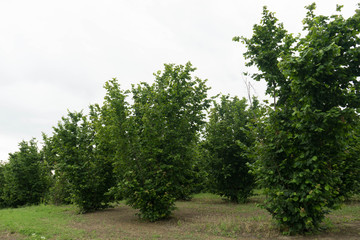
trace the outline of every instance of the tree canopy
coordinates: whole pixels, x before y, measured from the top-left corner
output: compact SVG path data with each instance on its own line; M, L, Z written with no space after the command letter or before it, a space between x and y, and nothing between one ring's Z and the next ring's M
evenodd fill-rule
M246 57L250 60L247 65L256 65L260 73L255 75L256 79L264 78L268 84L268 93L279 98L274 111L269 112L265 137L261 144L261 156L258 162L257 175L268 196L265 207L281 225L290 232L302 232L316 229L330 209L336 209L344 198L347 192L339 190L347 177L344 173L345 169L340 167L359 159L347 158L344 153L348 145L347 137L358 117L356 111L359 107L359 60L360 9L355 14L347 20L339 14L328 17L315 14L315 3L307 7L308 11L307 15L303 22L304 26L305 36L294 38L284 30L283 25L279 24L273 13L264 8L263 15L260 25L255 25L252 38L237 38L233 40L242 40L247 47ZM341 6L337 6L337 11L341 12Z
M133 99L133 112L130 119L129 132L131 153L124 161L125 174L121 187L129 204L135 208L140 209L140 217L153 221L168 217L173 209L175 200L181 198L185 198L191 193L191 184L194 178L193 157L193 152L198 139L198 132L204 124L205 111L211 102L207 97L206 81L190 76L195 70L189 62L185 65L166 64L163 72L159 71L155 74L155 82L151 85L144 83L132 87Z

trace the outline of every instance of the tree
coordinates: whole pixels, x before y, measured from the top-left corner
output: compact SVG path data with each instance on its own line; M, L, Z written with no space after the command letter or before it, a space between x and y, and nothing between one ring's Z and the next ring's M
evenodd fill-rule
M121 187L129 205L140 210L140 217L152 221L168 217L173 209L175 200L189 195L194 173L193 165L194 149L198 140L198 133L204 123L204 110L210 105L207 96L207 88L204 81L198 78L193 79L190 74L195 70L189 62L184 66L180 65L166 64L164 72L158 71L155 75L155 83L151 85L144 83L132 87L133 99L133 113L129 121L130 153L124 162L124 178Z
M9 162L2 168L4 185L2 189L2 196L5 206L10 207L15 207L34 204L39 204L44 198L48 188L48 178L46 170L43 163L43 160L37 146L35 139L33 139L28 142L22 141L19 145L19 151L9 154Z
M286 31L282 23L278 23L278 19L265 7L263 9L263 15L260 25L254 25L253 30L254 34L252 38L249 39L244 37L234 37L232 41L242 41L247 47L247 52L244 53L244 56L248 61L245 66L256 66L259 70L259 72L252 75L254 80L259 81L263 79L266 80L267 84L266 94L270 95L274 100L273 104L275 109L277 104L280 105L286 102L287 97L290 93L289 84L289 80L283 74L278 65L282 55L291 52L291 45L297 40L293 36Z
M111 192L114 198L121 199L122 197L116 186L123 178L123 174L122 163L123 159L127 157L129 153L129 140L127 128L128 118L129 113L128 104L126 101L128 91L122 91L117 80L114 77L114 79L107 81L104 86L107 92L102 107L96 104L90 107L91 109L90 116L95 130L94 143L96 147L96 156L102 163L102 167L106 178L107 186L113 190Z
M360 193L360 144L359 146L360 138L360 132L359 117L353 129L349 133L346 139L348 144L345 149L344 154L345 161L342 162L340 167L342 170L342 175L341 177L342 181L342 185L340 189L340 194L344 195L346 199L349 199L352 195Z
M43 133L43 147L41 151L46 162L47 166L51 173L50 176L50 187L46 198L47 202L51 203L55 205L70 204L71 202L71 186L69 182L64 173L59 170L57 163L58 163L58 159L52 137L48 137L47 135Z
M245 97L241 100L236 97L232 98L222 95L219 103L215 102L213 107L210 112L209 122L206 127L205 142L205 146L209 153L209 160L208 158L210 185L213 192L229 198L233 202L246 202L247 198L251 196L254 186L255 180L253 175L249 173L250 169L248 166L252 161L249 156L249 149L254 143L254 137L250 134L248 125L250 121L251 115L250 110L246 110L247 106Z
M4 207L5 207L5 203L3 199L3 192L5 181L4 176L5 164L0 161L0 209Z
M91 123L83 113L79 112L69 112L67 117L63 117L61 122L54 128L54 133L51 140L53 153L56 157L55 174L67 180L70 186L71 198L72 202L76 204L79 208L80 212L84 213L108 207L109 201L109 196L105 194L109 189L107 182L107 173L108 169L104 167L101 159L97 159L95 154L94 133Z
M270 111L264 138L259 144L261 156L257 162L257 173L259 177L261 186L265 188L267 196L265 207L279 223L283 229L291 233L299 233L313 230L318 228L325 215L332 209L336 209L343 200L349 190L341 189L346 181L346 170L342 166L350 163L355 158L347 158L345 152L349 142L347 138L357 118L355 111L359 106L360 100L359 63L360 48L359 30L360 13L359 9L352 17L345 19L340 15L334 15L330 17L314 15L315 3L307 7L308 12L304 22L305 37L294 38L284 30L282 24L278 24L274 15L264 8L263 17L260 25L254 25L254 34L251 39L241 38L247 47L246 58L251 59L248 65L256 65L260 72L260 76L268 82L268 93L273 92L272 87L277 86L276 94L279 98L274 111ZM270 65L278 70L275 74L269 70ZM268 53L274 54L273 61L266 61L272 56ZM341 11L341 6L337 6L337 10Z

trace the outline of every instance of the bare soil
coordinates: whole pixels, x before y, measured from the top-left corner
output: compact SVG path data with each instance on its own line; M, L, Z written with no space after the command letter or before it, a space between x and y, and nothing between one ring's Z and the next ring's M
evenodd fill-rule
M360 218L344 214L340 215L329 216L324 227L329 228L315 235L305 236L285 236L279 233L278 229L274 225L269 214L265 211L255 206L257 200L253 199L251 203L238 205L217 199L212 200L206 199L195 199L189 202L177 202L178 208L170 219L152 223L141 220L135 215L137 211L123 204L112 209L86 214L80 220L73 223L72 227L86 231L86 239L194 239L218 239L237 239L241 240L262 239L300 240L307 239L336 240L340 239L353 240L360 240ZM359 202L353 206L360 205Z
M136 215L137 211L122 203L111 209L80 215L76 215L76 210L72 207L64 213L74 216L69 229L79 230L83 233L81 239L142 239L146 240L155 239L197 239L222 240L231 239L248 240L263 239L268 240L272 239L285 240L336 240L340 239L353 240L360 240L360 200L349 202L341 210L335 211L326 218L323 224L324 230L314 234L302 236L288 236L282 235L272 220L270 215L264 210L255 205L263 201L262 197L253 197L249 203L245 204L234 204L219 198L214 198L208 197L198 197L190 201L185 201L177 202L177 210L175 210L171 218L153 223L141 220ZM38 238L27 237L18 233L12 232L0 232L0 240L38 240ZM65 239L58 235L53 237L53 239Z
M6 232L0 231L0 239L3 240L20 240L25 239L25 236L22 235L17 233L11 232Z

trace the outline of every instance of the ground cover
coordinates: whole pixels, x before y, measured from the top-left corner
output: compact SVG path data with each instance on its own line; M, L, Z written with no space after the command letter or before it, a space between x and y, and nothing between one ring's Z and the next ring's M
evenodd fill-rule
M16 209L6 209L0 210L0 239L29 239L33 240L52 239L176 239L270 239L292 240L313 239L335 239L360 239L360 197L356 197L346 203L342 209L333 212L327 217L322 226L326 230L309 236L285 236L279 233L270 216L266 211L256 206L264 200L262 196L253 196L247 204L236 204L225 201L219 197L211 194L198 194L190 201L180 201L176 203L177 208L170 219L151 223L141 220L135 215L137 211L121 203L110 209L95 212L81 215L77 214L77 209L73 206L59 206L45 205L25 207Z

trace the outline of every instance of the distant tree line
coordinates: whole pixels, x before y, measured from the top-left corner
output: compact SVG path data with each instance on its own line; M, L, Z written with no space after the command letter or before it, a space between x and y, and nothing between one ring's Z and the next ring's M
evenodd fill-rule
M305 37L290 35L265 6L260 25L255 25L252 38L234 37L234 41L241 41L248 47L245 56L248 60L247 66L256 66L259 71L252 76L255 80L266 80L267 92L275 101L271 104L262 104L255 98L247 100L225 95L209 98L206 81L191 75L196 69L189 63L184 65L165 64L164 69L154 74L155 80L153 84L143 82L127 90L123 90L116 79L108 80L104 86L106 93L103 103L91 105L87 114L80 112L70 112L58 122L50 136L44 134L40 150L35 139L21 142L17 152L9 154L8 162L0 164L0 208L13 207L44 203L77 205L81 213L107 208L116 201L125 200L127 204L138 210L141 218L151 221L168 218L174 209L176 200L189 200L195 192L212 192L237 203L246 202L253 194L255 188L262 188L266 196L263 206L274 218L285 233L303 233L315 230L330 210L338 208L343 201L360 192L360 130L359 117L360 95L360 37L360 9L351 17L345 20L341 15L325 16L316 16L314 4L307 7L308 11L304 23Z

